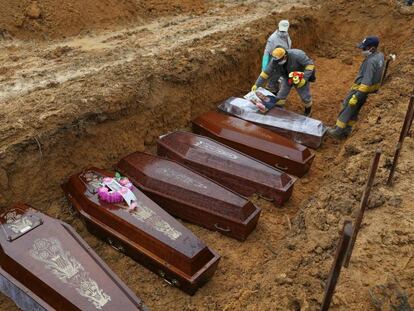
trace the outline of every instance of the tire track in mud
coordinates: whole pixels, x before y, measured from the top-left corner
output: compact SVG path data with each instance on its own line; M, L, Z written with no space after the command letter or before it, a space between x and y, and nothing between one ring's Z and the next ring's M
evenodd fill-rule
M230 6L226 8L235 14L213 10L205 16L185 16L170 18L165 18L161 21L113 32L107 32L93 36L76 38L52 44L39 42L33 45L18 41L7 44L0 50L12 50L19 49L18 56L3 58L5 69L14 71L0 85L0 103L31 92L43 89L87 76L92 76L96 73L109 67L115 67L142 57L154 57L167 52L172 53L179 47L194 41L198 41L213 34L240 27L268 15L274 11L284 11L292 6L292 1L282 0L277 9L270 10L268 6L258 6L259 10L248 11L244 14L236 10L237 6ZM218 42L218 47L224 46Z

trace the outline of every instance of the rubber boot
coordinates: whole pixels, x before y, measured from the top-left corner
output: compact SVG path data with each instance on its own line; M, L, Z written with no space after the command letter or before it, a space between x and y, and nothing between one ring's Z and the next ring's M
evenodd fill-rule
M348 137L351 135L352 131L352 126L346 126L346 128L344 130L344 134L347 138Z
M312 112L312 107L306 107L304 111L304 116L309 117L311 116Z
M346 138L345 129L340 128L336 126L335 127L329 128L327 132L330 137L337 139L344 139Z

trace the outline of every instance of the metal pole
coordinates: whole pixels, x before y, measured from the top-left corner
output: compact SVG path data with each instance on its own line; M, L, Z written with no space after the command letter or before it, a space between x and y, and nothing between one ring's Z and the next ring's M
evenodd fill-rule
M335 291L336 286L341 270L343 263L349 244L352 233L352 226L351 221L347 220L344 223L337 249L335 256L328 279L327 284L325 288L325 293L320 311L328 311L333 296Z
M393 160L392 165L389 176L387 182L387 186L391 185L391 184L395 171L401 151L405 137L407 136L411 126L414 116L414 95L411 95L410 101L407 110L407 114L406 112L405 118L400 134L399 140L396 147Z
M378 167L381 154L381 150L377 150L376 152L369 171L368 177L362 197L360 202L360 206L358 215L355 224L353 228L352 236L348 250L346 256L344 264L345 267L348 268L350 260L356 240L359 231L361 226L365 210L367 206L370 194Z

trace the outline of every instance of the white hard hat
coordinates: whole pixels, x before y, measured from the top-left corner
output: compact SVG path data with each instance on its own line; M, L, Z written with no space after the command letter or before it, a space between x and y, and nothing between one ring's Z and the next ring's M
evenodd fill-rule
M288 31L289 25L289 21L287 20L281 20L279 23L278 28L279 26L279 31L286 31L284 32Z

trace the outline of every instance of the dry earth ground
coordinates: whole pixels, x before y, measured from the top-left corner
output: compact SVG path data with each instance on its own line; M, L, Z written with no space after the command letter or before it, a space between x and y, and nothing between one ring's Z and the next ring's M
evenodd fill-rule
M339 228L345 218L354 217L372 156L377 148L382 148L383 154L372 197L349 269L343 271L331 310L375 310L369 291L380 284L392 291L396 282L414 305L414 269L413 138L407 137L393 188L384 187L387 172L412 88L414 61L414 13L393 1L253 1L168 1L168 5L159 1L89 2L90 7L79 10L80 1L67 1L58 9L52 0L35 3L22 0L10 5L9 1L0 0L0 30L0 140L0 204L2 208L17 200L29 202L35 207L72 225L123 280L153 310L317 310L322 298L323 289L336 246ZM340 143L328 139L316 153L316 158L310 173L296 184L292 199L280 210L263 200L252 199L264 209L256 231L243 243L186 223L192 231L223 256L216 274L193 298L169 287L158 277L89 234L80 220L70 213L59 186L68 175L92 164L109 169L121 156L136 150L154 151L154 140L163 133L180 128L189 128L189 120L230 96L241 95L249 88L259 72L260 57L266 39L282 16L290 18L294 46L303 49L316 60L318 79L312 87L315 101L315 116L329 125L334 122L341 101L348 89L362 59L354 45L366 34L378 34L381 38L383 51L397 53L397 61L391 65L389 77L379 94L372 95L361 113L361 119L350 139ZM1 295L0 304L2 310L15 310L14 304ZM302 108L297 96L293 95L289 104L290 109L301 112ZM390 310L390 303L386 302L381 310Z

